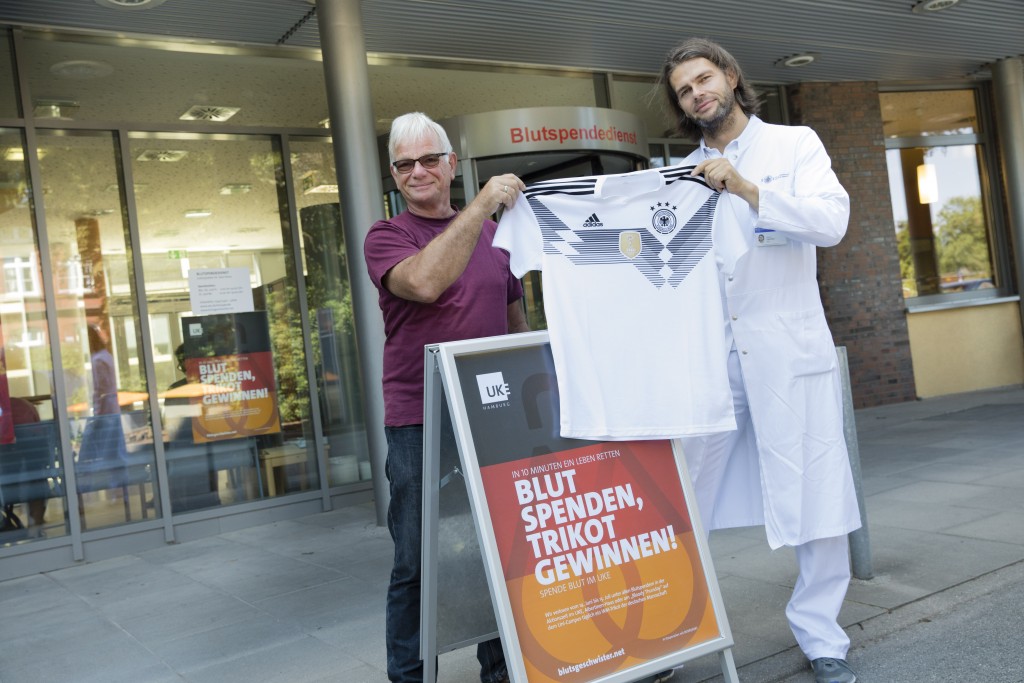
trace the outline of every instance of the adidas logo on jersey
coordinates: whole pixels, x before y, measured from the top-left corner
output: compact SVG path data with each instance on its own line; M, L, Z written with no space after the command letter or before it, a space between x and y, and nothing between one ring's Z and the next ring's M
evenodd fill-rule
M583 227L586 228L603 227L603 222L601 222L596 213L592 213L583 223Z

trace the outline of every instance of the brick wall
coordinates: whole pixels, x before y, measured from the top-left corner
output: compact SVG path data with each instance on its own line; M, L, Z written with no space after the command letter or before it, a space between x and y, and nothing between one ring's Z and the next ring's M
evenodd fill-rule
M916 399L916 395L890 199L879 98L876 83L855 82L849 83L805 83L786 87L791 123L811 126L821 138L831 158L833 167L851 197L851 216L847 235L837 247L818 250L818 272L824 306L836 344L847 346L855 407L865 407Z

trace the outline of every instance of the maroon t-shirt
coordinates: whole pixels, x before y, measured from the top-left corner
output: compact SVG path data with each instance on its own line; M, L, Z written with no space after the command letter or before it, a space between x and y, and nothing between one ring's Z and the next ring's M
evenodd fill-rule
M389 220L379 221L372 226L364 242L364 254L370 278L378 289L386 336L383 360L383 386L386 426L399 426L423 423L424 346L428 344L507 334L507 306L523 296L520 281L509 271L509 253L491 246L497 226L492 220L485 221L478 243L463 274L432 304L419 303L396 297L383 286L382 281L389 270L405 259L418 253L456 217L437 219L423 218L406 211Z

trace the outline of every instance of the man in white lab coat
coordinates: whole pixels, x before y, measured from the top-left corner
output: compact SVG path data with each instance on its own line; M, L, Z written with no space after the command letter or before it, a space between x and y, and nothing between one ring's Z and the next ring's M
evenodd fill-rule
M714 42L693 38L669 53L661 77L680 132L702 143L685 161L723 194L718 209L735 211L743 230L714 235L724 306L729 373L738 424L737 431L682 441L705 529L764 524L770 547L794 546L800 572L786 613L797 642L809 660L819 683L851 683L857 679L845 660L850 641L836 620L851 577L846 535L861 524L844 437L841 383L834 344L826 323L816 279L816 248L837 245L847 230L850 200L831 168L831 162L816 134L810 128L768 125L755 116L756 97L733 57Z

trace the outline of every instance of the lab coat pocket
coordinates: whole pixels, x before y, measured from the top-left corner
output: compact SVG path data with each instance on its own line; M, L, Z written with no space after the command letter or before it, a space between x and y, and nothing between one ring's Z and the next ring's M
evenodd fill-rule
M817 375L834 371L837 365L837 358L834 344L822 310L810 310L779 312L778 321L787 341L788 350L782 353L782 357L786 359L790 376L795 379L802 377Z

